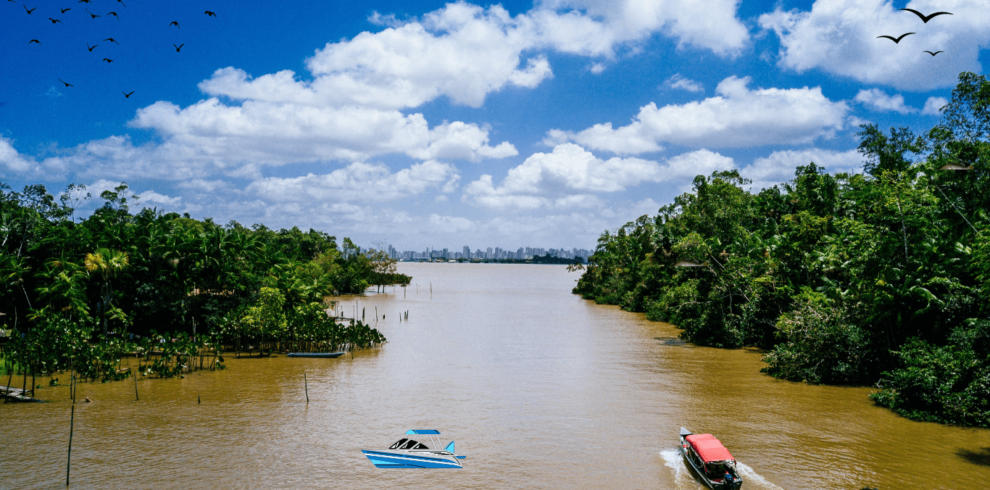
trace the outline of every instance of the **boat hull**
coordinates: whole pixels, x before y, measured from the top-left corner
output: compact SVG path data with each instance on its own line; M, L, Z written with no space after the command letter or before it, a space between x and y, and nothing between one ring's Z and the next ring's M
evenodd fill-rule
M378 468L462 468L461 464L452 455L449 459L441 457L433 457L424 455L398 451L384 451L362 450L368 459Z
M334 358L342 356L345 353L341 352L336 352L332 353L288 353L286 357L312 358Z

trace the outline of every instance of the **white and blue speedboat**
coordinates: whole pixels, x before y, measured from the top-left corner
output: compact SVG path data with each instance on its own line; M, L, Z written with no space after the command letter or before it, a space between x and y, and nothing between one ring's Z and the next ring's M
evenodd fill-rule
M403 438L393 444L386 450L361 450L377 468L463 468L459 460L467 457L455 454L455 445L453 441L443 447L439 437L440 433L435 430L408 430L405 435L412 435L427 436L432 447L411 438Z

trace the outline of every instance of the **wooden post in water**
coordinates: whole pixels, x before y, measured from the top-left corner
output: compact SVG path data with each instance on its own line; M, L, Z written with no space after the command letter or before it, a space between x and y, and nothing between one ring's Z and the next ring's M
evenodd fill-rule
M306 396L306 400L307 404L309 403L308 390L308 383L306 375L306 373L304 373L304 384Z
M137 382L137 378L136 373L133 373L134 379L134 383L135 391L136 401L139 401L138 387Z
M198 404L201 404L201 395L198 395Z
M10 391L13 373L14 369L12 364L11 369L8 377L8 381L6 385L7 387L7 391L5 391L4 400L4 404L8 403L10 396Z
M74 429L74 403L71 407L70 424L70 436L69 440L67 460L66 477L66 486L68 487L70 483L71 454L72 441Z

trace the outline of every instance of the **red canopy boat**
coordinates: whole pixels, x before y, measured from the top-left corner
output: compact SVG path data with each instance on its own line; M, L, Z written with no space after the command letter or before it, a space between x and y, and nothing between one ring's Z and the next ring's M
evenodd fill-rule
M681 450L689 464L708 487L714 490L739 490L743 482L736 468L736 461L730 453L717 438L710 434L694 434L682 427L680 431Z

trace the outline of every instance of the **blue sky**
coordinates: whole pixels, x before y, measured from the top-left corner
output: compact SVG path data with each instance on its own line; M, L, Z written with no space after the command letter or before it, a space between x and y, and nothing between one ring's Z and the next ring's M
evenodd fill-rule
M861 165L855 134L863 122L925 130L934 125L960 71L982 72L990 42L990 13L982 2L845 0L789 1L585 0L485 3L425 1L316 2L188 2L32 0L0 3L0 41L5 46L0 73L0 177L14 188L37 182L58 193L70 183L85 184L94 195L125 180L144 206L227 222L320 229L365 245L387 241L400 249L539 246L592 248L598 234L656 209L687 189L695 174L735 168L761 188L789 179L795 167L813 161L833 171L856 171ZM950 11L925 23L903 7L927 12ZM877 35L916 32L896 44Z

